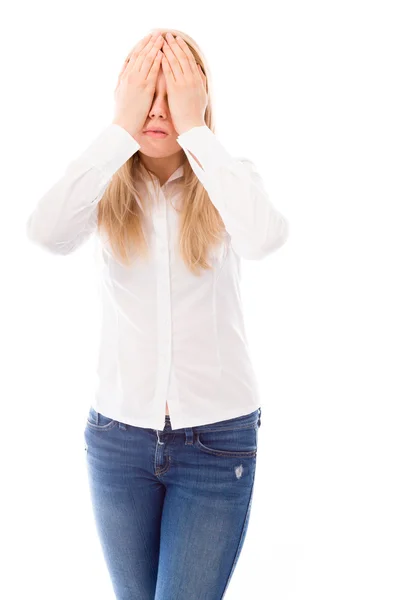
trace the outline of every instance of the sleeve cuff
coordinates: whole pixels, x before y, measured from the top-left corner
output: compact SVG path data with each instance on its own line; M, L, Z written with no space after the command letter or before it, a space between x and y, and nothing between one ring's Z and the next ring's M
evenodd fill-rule
M79 158L84 160L99 170L103 172L106 177L111 177L141 146L124 128L116 124L112 123L105 128L100 134L81 155Z
M192 152L200 162L205 172L210 172L222 166L228 166L232 164L233 157L227 151L208 126L204 126L194 127L186 132L177 137L177 141L183 149Z

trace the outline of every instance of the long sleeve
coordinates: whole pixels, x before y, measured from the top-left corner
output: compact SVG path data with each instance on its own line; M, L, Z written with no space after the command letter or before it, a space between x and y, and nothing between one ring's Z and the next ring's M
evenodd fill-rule
M68 165L62 178L58 181L41 197L26 223L26 232L29 239L56 254L69 254L89 238L97 224L97 204L101 199L113 175L141 146L123 127L112 123L106 127L82 154Z
M194 127L180 135L177 140L185 152L194 172L208 193L211 200L221 216L231 240L232 247L239 256L246 259L260 259L282 246L287 239L289 229L288 220L273 206L265 189L263 181L253 162L245 158L235 158L231 156L208 126Z

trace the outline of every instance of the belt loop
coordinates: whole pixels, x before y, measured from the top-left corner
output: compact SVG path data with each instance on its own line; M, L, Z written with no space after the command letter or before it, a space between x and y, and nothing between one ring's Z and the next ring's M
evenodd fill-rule
M258 426L260 427L261 425L261 408L260 406L258 410L259 410Z
M185 445L192 445L193 443L193 428L191 427L187 427L189 428L184 428L185 432Z
M120 429L125 430L126 430L126 424L121 422L120 421L118 425Z

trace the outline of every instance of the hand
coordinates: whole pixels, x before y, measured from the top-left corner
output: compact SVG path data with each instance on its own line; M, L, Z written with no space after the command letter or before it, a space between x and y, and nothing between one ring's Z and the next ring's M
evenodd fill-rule
M113 122L125 128L133 137L143 128L153 99L157 79L161 64L163 37L156 32L155 36L150 34L141 40L133 49L128 56L119 75L117 85L114 92L115 106Z
M162 49L163 55L161 63L166 82L169 107L175 130L180 135L193 127L206 125L204 117L208 100L206 88L206 77L194 57L186 42L178 37L174 39L171 34L167 34Z

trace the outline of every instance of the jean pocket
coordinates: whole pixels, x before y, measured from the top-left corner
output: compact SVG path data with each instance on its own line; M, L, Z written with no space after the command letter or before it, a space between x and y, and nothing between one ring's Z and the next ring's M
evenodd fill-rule
M90 407L86 423L89 428L93 430L103 431L107 431L111 429L119 422L109 417L105 416L98 412L92 407Z
M251 426L234 429L228 429L208 431L206 430L196 433L194 443L195 447L204 453L221 457L244 458L254 458L257 453L257 424Z

